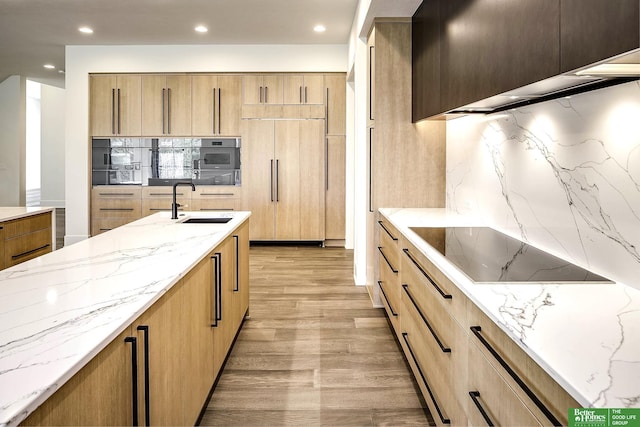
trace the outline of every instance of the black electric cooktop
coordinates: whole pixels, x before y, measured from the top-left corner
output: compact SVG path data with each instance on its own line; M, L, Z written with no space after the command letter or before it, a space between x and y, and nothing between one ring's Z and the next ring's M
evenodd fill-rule
M487 227L447 227L443 228L425 227L412 227L411 229L430 245L437 250L471 279L476 282L496 283L513 282L523 282L614 283L607 279L502 233Z

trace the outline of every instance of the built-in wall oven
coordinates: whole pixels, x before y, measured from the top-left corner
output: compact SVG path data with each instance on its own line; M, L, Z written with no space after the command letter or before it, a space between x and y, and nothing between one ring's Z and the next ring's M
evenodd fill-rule
M194 155L193 166L193 182L197 184L212 185L241 185L241 162L240 158L241 150L241 142L240 138L202 138L198 157Z

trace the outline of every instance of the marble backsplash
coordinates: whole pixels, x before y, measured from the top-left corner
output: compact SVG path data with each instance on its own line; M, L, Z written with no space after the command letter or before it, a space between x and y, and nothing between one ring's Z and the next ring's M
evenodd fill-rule
M640 289L640 144L640 82L636 81L607 88L494 114L467 116L447 122L447 209L459 213L479 215L487 224L611 279Z

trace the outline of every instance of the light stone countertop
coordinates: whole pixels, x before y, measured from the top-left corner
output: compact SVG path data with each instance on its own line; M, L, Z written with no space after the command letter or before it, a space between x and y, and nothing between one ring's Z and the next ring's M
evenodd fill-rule
M32 215L48 212L54 212L54 208L48 207L0 207L0 222L2 222L20 218Z
M595 284L554 284L529 282L525 284L476 284L408 227L483 226L473 220L449 213L442 209L380 209L380 213L386 218L488 316L579 403L585 407L622 408L627 407L640 407L640 290L621 283Z
M169 212L161 212L4 270L0 271L0 426L17 425L49 397L176 283L193 267L249 217L251 212L205 213L186 212L177 220L171 220ZM180 224L187 216L229 216L233 218L228 224Z

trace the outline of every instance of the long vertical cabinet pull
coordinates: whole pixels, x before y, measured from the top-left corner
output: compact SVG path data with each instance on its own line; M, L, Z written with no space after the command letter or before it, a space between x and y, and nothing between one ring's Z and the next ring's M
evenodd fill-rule
M233 290L235 292L239 292L239 285L240 281L239 272L239 235L233 235L235 246L235 286Z
M325 136L325 189L329 191L329 138Z
M216 90L214 87L212 90L212 100L213 104L212 113L212 124L213 134L217 133L216 132Z
M169 87L167 90L167 134L171 134L171 90Z
M117 91L117 133L121 135L121 103L120 88L118 88Z
M218 126L218 134L219 134L223 133L221 131L221 88L218 88L218 122L217 120ZM214 128L214 133L215 131L215 126Z
M115 96L116 98L115 92L116 88L112 88L112 99L111 120L111 125L112 134L116 134L115 128L116 112L116 101Z
M144 387L145 399L144 397L145 405L145 425L150 427L150 398L149 394L150 390L149 383L149 329L148 325L141 325L136 327L137 331L143 331L144 339L144 344L143 348L144 354Z
M471 326L470 329L472 332L481 343L513 379L554 426L563 425L551 412L546 406L530 388L526 384L500 355L482 335L481 332L482 331L481 326Z
M325 113L325 134L328 135L329 133L329 88L327 88L326 91Z
M263 88L261 85L259 88L259 103L263 103Z
M165 96L166 89L163 88L162 91L162 132L164 135L165 131L165 108L166 110L165 101Z
M303 90L302 86L299 86L299 103L302 104L303 104Z
M264 102L265 104L268 103L268 86L265 86L264 89L264 94L265 92L264 98Z
M372 187L373 163L373 128L369 128L369 177L368 175L369 182L369 187L368 191L369 199L369 212L372 213L374 212L373 207L373 203L372 199L373 195Z
M369 51L369 109L369 120L374 120L373 97L372 98L374 88L373 83L373 68L375 65L374 46L370 46Z
M308 92L307 88L308 89L305 85L304 92L304 103L306 104L308 101L307 90Z
M273 174L274 168L274 161L272 158L270 161L270 199L272 203L274 200L273 194L274 180L274 172Z
M469 394L473 402L481 414L487 424L487 426L491 427L495 426L488 414L482 406L479 400L478 399L480 396L480 392L476 391L470 391Z
M276 159L276 170L275 174L276 188L276 202L279 202L279 159Z
M123 340L127 343L131 343L132 347L131 359L132 363L132 426L138 426L138 389L137 366L137 342L136 337L127 337Z
M218 322L222 320L222 276L221 271L222 259L221 261L222 253L216 252L211 258L214 263L213 282L214 300L213 305L214 313L212 327L219 327Z

